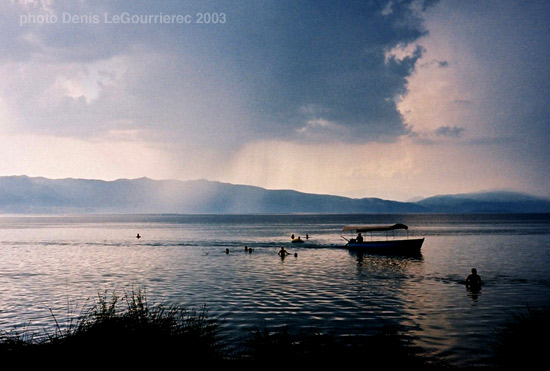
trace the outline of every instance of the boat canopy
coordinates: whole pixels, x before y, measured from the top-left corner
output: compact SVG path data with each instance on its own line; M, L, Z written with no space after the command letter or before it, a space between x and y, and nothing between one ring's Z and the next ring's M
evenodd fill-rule
M389 231L399 229L403 229L407 230L409 226L399 223L395 224L381 224L359 225L348 225L343 227L343 231L355 231L356 233L363 232Z

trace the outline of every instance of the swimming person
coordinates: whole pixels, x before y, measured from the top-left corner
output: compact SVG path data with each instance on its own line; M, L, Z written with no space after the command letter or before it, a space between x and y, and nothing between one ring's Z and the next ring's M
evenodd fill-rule
M137 239L141 238L140 234L138 233L136 236Z
M278 255L282 258L283 258L287 255L289 255L288 251L285 250L284 246L281 246L281 248L278 253Z
M472 268L471 270L471 274L467 276L465 283L467 287L471 289L478 290L480 289L482 284L481 277L477 274L477 270L476 268Z

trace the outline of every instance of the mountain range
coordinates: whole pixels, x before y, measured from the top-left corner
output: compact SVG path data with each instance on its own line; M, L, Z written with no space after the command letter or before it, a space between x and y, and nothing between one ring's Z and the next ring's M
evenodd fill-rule
M290 190L270 190L254 186L240 185L204 180L179 181L175 180L153 180L148 178L130 179L122 179L111 181L80 179L50 179L39 177L17 176L0 176L0 213L7 214L136 213L230 214L321 213L377 213L381 214L402 213L550 213L550 200L514 192L491 192L450 195L440 195L411 202L401 202L376 198L352 198L330 195L311 194Z

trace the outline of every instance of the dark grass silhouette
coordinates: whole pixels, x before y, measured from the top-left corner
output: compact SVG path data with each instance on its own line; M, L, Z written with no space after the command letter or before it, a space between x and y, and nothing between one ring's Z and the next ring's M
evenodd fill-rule
M38 334L23 330L0 333L0 357L5 362L18 362L21 366L34 364L79 367L87 366L134 367L149 365L169 367L176 365L202 365L222 363L243 367L260 365L277 366L302 366L353 365L361 364L375 369L404 367L427 370L453 368L442 360L427 353L421 348L413 346L409 337L397 327L387 326L374 335L351 335L344 338L321 333L316 331L293 332L286 326L269 329L265 327L252 330L235 349L234 343L230 348L224 339L219 320L208 318L205 307L198 311L189 311L180 306L170 305L149 304L141 290L123 296L99 294L94 304L79 315L73 321L62 327L51 313L56 325L53 333ZM532 310L523 315L517 314L501 328L495 331L494 354L486 361L487 368L504 368L536 365L545 360L545 354L548 344L546 337L550 328L550 310Z
M186 310L180 306L149 305L142 291L121 296L114 294L109 298L107 294L98 295L96 304L82 313L74 324L70 324L63 330L53 315L57 328L54 334L39 335L13 331L0 335L0 355L4 358L42 360L59 360L65 362L72 360L91 362L100 362L128 364L137 364L154 361L159 364L177 359L218 361L222 359L224 353L219 321L208 318L205 309L199 312Z
M349 343L350 338L345 343L332 336L314 332L294 334L286 327L271 331L266 328L252 330L237 347L232 344L231 350L224 340L219 320L208 318L204 308L200 311L188 311L180 306L150 305L141 290L121 296L114 294L110 296L106 293L98 295L96 303L79 315L74 323L61 328L52 312L56 327L55 333L40 336L25 331L0 334L0 355L3 359L34 360L49 363L58 360L80 364L85 360L86 364L106 362L111 365L141 365L145 363L158 365L173 365L173 362L207 364L223 362L243 366L259 364L318 364L325 365L327 361L349 362L369 357L369 364L414 365L418 368L432 364L431 360L421 354L421 350L410 346L397 331L387 329L375 336L353 336L353 344Z

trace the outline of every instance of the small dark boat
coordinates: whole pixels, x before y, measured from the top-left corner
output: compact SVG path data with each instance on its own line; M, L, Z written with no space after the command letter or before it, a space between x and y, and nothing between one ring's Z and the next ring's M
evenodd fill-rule
M343 227L343 231L352 231L358 234L356 238L348 239L342 236L347 242L346 247L358 251L388 253L413 254L419 254L425 238L420 238L408 239L408 226L400 223L396 224L353 225L348 225ZM407 234L406 238L395 238L395 230L406 230ZM377 238L372 234L377 232L385 232L385 239L382 235ZM371 233L368 241L361 234L364 233ZM388 232L392 232L393 236L391 238Z

